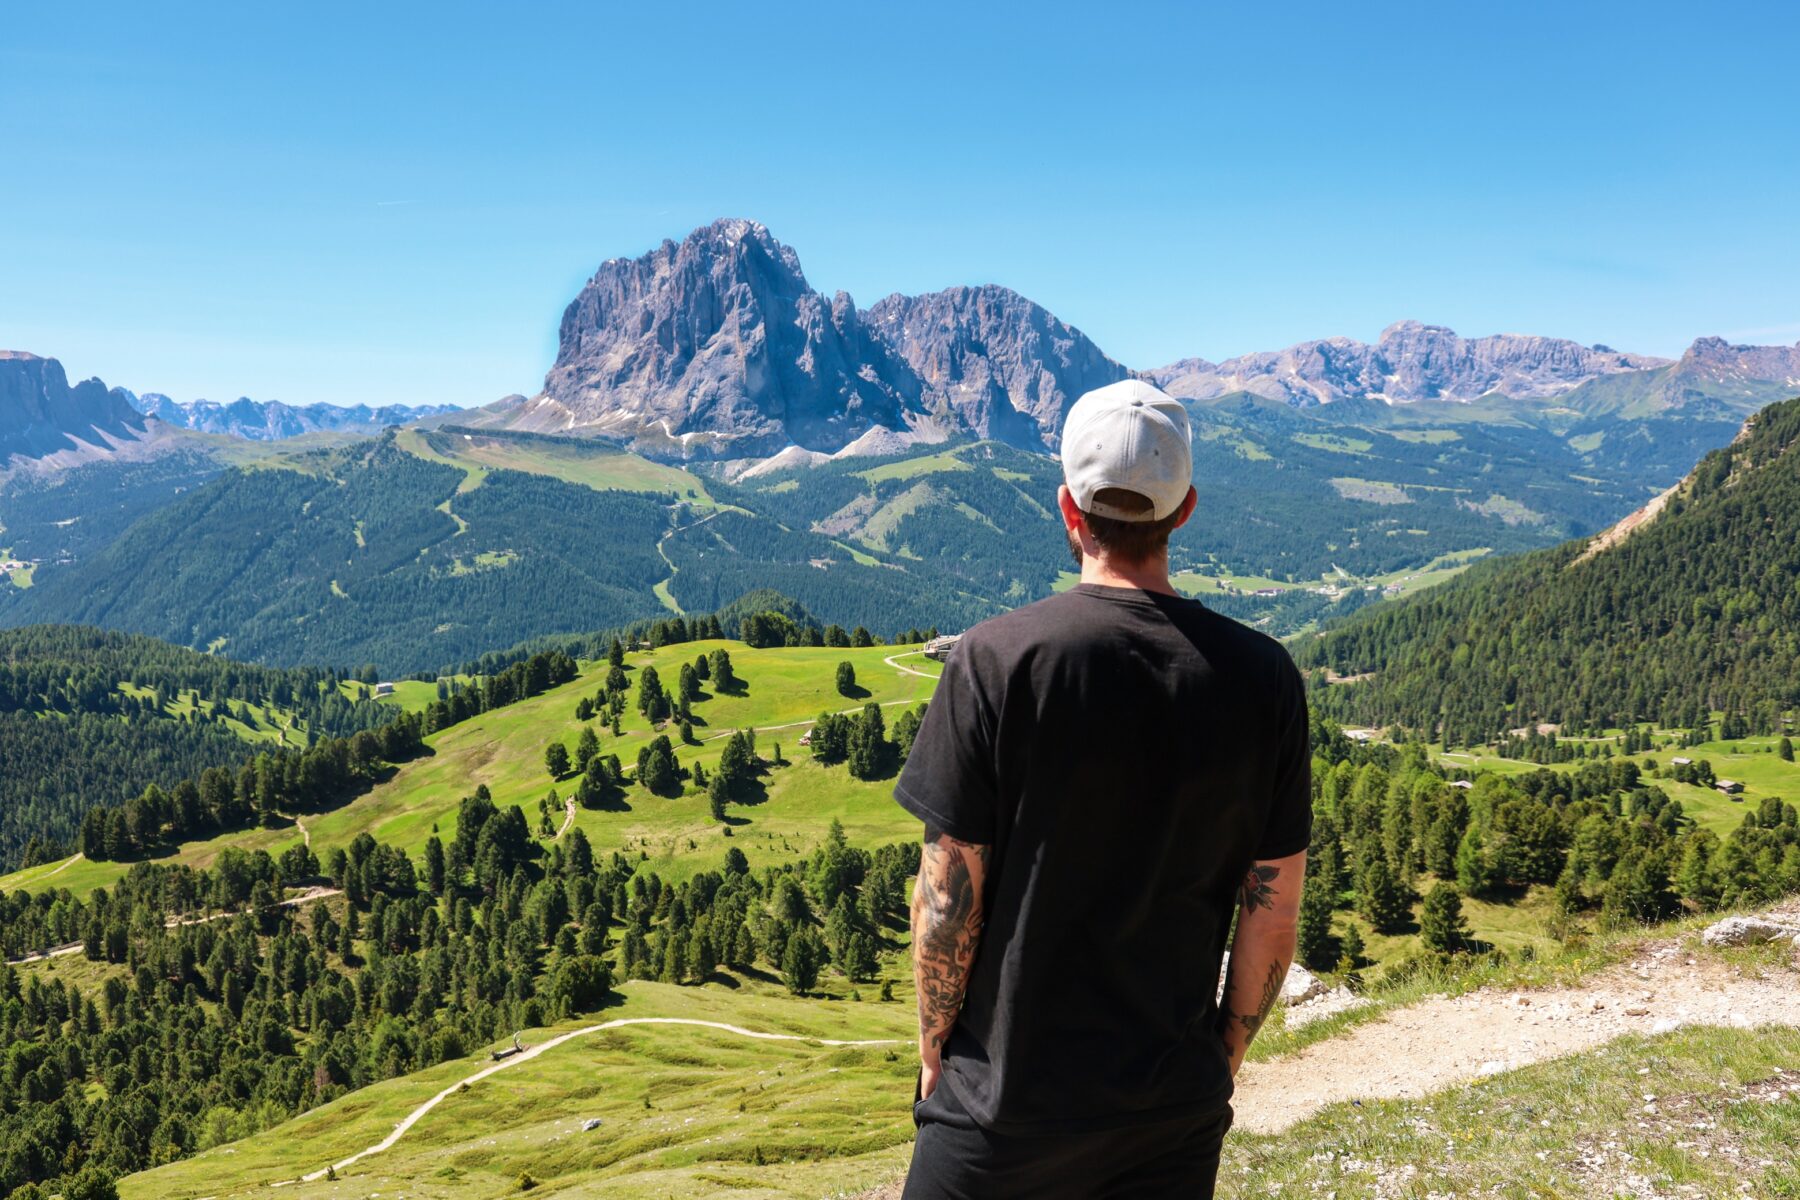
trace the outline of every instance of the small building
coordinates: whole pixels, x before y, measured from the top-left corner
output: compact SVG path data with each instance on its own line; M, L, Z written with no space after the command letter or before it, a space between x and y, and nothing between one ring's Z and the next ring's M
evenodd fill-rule
M391 682L378 682L375 686L375 696L383 696L392 695L395 690L395 684Z
M1455 780L1450 782L1449 786L1459 789L1466 790L1472 789L1474 785L1471 781L1465 780Z
M1372 729L1354 728L1345 728L1342 732L1351 741L1362 743L1371 742L1376 737L1377 731Z
M1678 756L1671 759L1671 764L1677 766L1683 766L1692 765L1693 760L1689 757Z
M806 732L802 734L798 740L798 745L804 747L810 746L812 737L812 730L809 728Z
M928 641L922 649L925 656L939 662L946 661L950 653L959 642L962 635L957 634L939 636Z
M1740 782L1728 779L1718 779L1715 783L1715 788L1725 795L1738 795L1744 791L1744 785Z

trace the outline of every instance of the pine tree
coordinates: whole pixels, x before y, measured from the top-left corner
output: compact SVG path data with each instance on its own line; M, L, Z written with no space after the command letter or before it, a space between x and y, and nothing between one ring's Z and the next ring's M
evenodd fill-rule
M1336 970L1339 974L1350 975L1354 973L1365 959L1365 944L1359 928L1353 923L1347 925L1343 934L1339 939L1340 955Z
M727 803L731 797L726 775L721 770L713 774L708 791L711 815L714 821L724 823L727 818Z
M1439 881L1426 896L1421 909L1420 924L1421 940L1427 948L1440 953L1453 953L1464 948L1470 934L1463 920L1461 894L1454 885Z
M600 744L598 737L591 726L584 726L578 738L574 759L577 770L585 771L590 763L599 752Z
M1378 849L1368 862L1358 883L1358 910L1378 932L1389 933L1397 932L1405 926L1410 916L1409 907L1403 892L1388 866L1384 854Z
M735 674L729 653L723 647L713 651L710 656L710 679L715 691L723 694L736 691L739 686L739 680Z
M1793 743L1791 737L1783 736L1778 743L1777 752L1778 756L1782 761L1791 762L1795 761Z
M843 695L847 697L853 697L857 692L855 672L853 664L846 660L839 663L836 669L836 688Z
M1314 970L1328 970L1334 961L1330 958L1331 924L1335 903L1335 896L1324 871L1314 871L1310 864L1302 894L1297 922L1297 956L1304 965Z
M546 748L544 758L546 770L553 779L560 779L570 771L570 756L566 746L559 740L550 743Z

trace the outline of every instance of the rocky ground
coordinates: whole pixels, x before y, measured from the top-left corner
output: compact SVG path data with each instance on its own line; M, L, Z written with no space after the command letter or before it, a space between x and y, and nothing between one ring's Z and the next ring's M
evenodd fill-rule
M1276 1134L1335 1102L1419 1097L1476 1079L1601 1046L1623 1035L1663 1033L1689 1024L1748 1028L1768 1024L1800 1025L1800 903L1790 903L1756 918L1731 918L1708 930L1698 945L1677 938L1647 942L1633 959L1590 976L1577 986L1525 991L1486 989L1459 996L1433 996L1293 1053L1245 1066L1234 1102L1237 1132ZM1634 1195L1629 1154L1598 1141L1576 1149L1596 1195ZM1287 1023L1324 1016L1351 1001L1301 980L1288 988L1292 995L1312 994L1291 1008ZM1645 1121L1684 1129L1681 1096L1656 1100L1653 1080L1646 1080ZM1776 941L1794 945L1775 965L1755 966L1717 948ZM1746 1101L1800 1094L1800 1072L1762 1086L1780 1094ZM855 1200L898 1200L901 1185L897 1182L859 1195Z

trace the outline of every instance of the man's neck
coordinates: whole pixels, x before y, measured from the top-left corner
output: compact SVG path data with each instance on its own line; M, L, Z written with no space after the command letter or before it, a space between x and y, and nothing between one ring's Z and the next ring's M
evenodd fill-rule
M1107 558L1083 555L1080 583L1132 589L1168 595L1178 594L1169 581L1167 556L1160 555L1139 563L1116 562Z

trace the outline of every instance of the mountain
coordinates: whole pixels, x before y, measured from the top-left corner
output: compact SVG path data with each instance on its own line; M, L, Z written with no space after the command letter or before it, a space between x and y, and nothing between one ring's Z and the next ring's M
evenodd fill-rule
M0 350L0 466L14 458L40 458L64 452L91 453L143 438L147 431L145 419L130 405L128 395L91 378L71 387L60 362L24 352Z
M539 398L497 410L495 418L516 428L617 437L643 452L678 458L739 458L771 455L790 445L829 454L874 432L884 446L973 435L1036 449L1054 445L1063 412L1081 391L1128 375L1085 337L1028 300L1002 287L960 288L919 298L893 296L865 313L843 292L827 298L808 285L795 252L754 221L720 220L638 258L604 262L563 316L557 357Z
M894 294L877 303L865 316L880 336L915 373L942 421L970 434L1028 448L1057 444L1063 416L1082 393L1126 378L1130 373L1079 331L1010 289L992 285L980 287L959 287L915 297Z
M1215 363L1189 358L1149 372L1149 378L1169 393L1182 398L1205 399L1240 391L1301 406L1322 405L1347 399L1376 400L1395 405L1435 401L1470 402L1492 394L1518 399L1543 399L1558 395L1599 377L1666 367L1668 360L1546 337L1506 334L1464 339L1448 328L1407 320L1388 326L1373 345L1341 337L1304 342L1280 351L1250 354Z
M225 404L204 399L181 403L159 393L146 393L140 396L122 393L139 412L152 416L174 427L259 441L275 441L323 431L374 433L388 426L410 424L424 418L461 411L451 405L425 405L343 406L325 403L295 406L276 401L258 402L245 397Z
M1708 455L1675 489L1610 532L1507 561L1479 565L1455 581L1402 603L1364 611L1296 647L1302 665L1361 680L1319 692L1324 710L1356 722L1442 732L1446 741L1465 745L1541 721L1594 730L1652 720L1664 727L1694 728L1722 710L1729 726L1771 733L1800 700L1800 454L1800 399L1770 405L1749 419L1736 441Z

